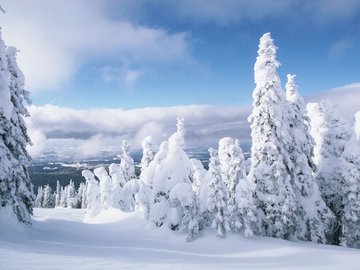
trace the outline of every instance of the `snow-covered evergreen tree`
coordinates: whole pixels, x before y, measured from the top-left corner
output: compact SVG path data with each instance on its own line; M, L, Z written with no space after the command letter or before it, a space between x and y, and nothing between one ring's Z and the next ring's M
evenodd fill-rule
M76 197L77 201L76 204L76 208L81 208L79 209L86 208L83 205L83 201L84 203L86 199L83 197L86 196L86 187L85 183L81 182L77 191L77 195Z
M155 153L154 148L152 141L152 136L148 136L142 141L141 146L142 144L143 153L140 165L141 169L142 170L149 166L150 163L154 158Z
M86 216L91 217L98 215L101 210L100 195L99 187L94 175L90 170L82 170L82 175L86 180L87 191L86 192L87 203L86 212Z
M244 161L244 157L238 140L234 140L229 137L225 137L219 141L219 157L221 173L222 179L225 184L227 188L227 204L230 215L230 226L235 232L239 232L243 227L242 217L236 199L236 188L241 180L242 182L246 177L246 171Z
M55 206L55 202L53 193L51 187L49 185L45 185L44 189L43 190L44 196L43 203L42 207L45 208L54 208Z
M113 188L112 181L105 168L103 167L99 167L94 170L94 174L97 176L100 181L100 201L102 209L108 209L108 208L113 206L113 193L112 195Z
M358 232L355 228L359 226L360 214L358 201L360 189L359 169L360 159L359 147L355 139L355 135L352 129L343 116L339 108L329 100L325 100L320 103L311 103L307 105L308 112L311 122L311 133L315 140L316 144L314 149L315 155L314 159L318 168L315 176L320 188L321 194L326 203L336 216L338 223L334 225L334 228L329 240L332 243L358 247L360 238Z
M68 190L68 186L66 186L61 188L60 197L60 203L59 207L62 208L66 208L67 206Z
M81 209L86 209L87 207L87 185L85 182L83 186L84 187L82 191L81 207Z
M168 142L166 141L160 144L159 150L154 157L153 161L146 167L141 171L140 178L140 189L137 197L140 207L138 208L142 208L144 212L144 217L154 222L157 226L161 226L165 221L167 213L167 205L165 204L166 200L161 195L166 195L154 190L154 183L159 177L158 175L161 170L160 170L163 166L164 161L168 154Z
M293 166L289 166L290 170L292 186L294 190L298 204L297 215L296 237L300 239L326 243L326 234L329 230L334 216L321 197L318 186L313 176L316 167L313 160L313 151L314 141L310 134L308 126L309 120L306 114L303 100L298 91L298 87L295 83L295 75L287 75L288 80L286 86L286 98L288 102L288 118L290 139L287 145L287 149Z
M216 235L220 237L224 237L226 232L230 230L229 223L229 213L227 207L227 194L226 187L222 180L221 173L220 164L218 154L216 149L210 148L209 151L210 154L209 169L210 178L208 184L208 192L207 207L212 216L212 222L211 226L215 229Z
M56 189L55 194L55 207L59 207L60 206L61 194L61 188L62 188L59 181L57 181Z
M121 171L120 166L121 165L112 163L109 167L109 173L111 177L112 181L113 188L112 194L113 192L113 206L117 208L121 208L122 206L122 201L121 192L126 183L125 179Z
M25 147L31 143L27 133L27 129L23 117L29 116L25 104L30 103L29 94L24 88L24 77L16 62L16 49L12 47L6 48L0 32L0 161L0 215L11 215L21 222L28 224L31 222L30 217L32 210L34 201L34 197L27 167L30 162L30 158Z
M153 195L152 186L155 168L160 164L159 155L155 157L156 153L153 145L151 136L147 136L142 142L143 154L140 165L141 171L138 182L139 186L139 190L136 196L136 208L143 211L145 219L149 219L150 210L150 206L153 202ZM162 157L165 158L165 156Z
M127 141L123 139L122 144L122 153L120 156L121 159L120 166L121 171L124 177L126 182L130 181L131 179L136 178L135 172L134 161L131 157L130 154L129 149L130 151L130 147Z
M171 191L169 196L170 206L173 207L181 207L181 217L180 230L187 230L188 232L187 241L193 241L197 236L199 232L199 207L196 194L192 189L192 185L189 183L178 183Z
M192 167L192 176L191 174L192 182L192 186L198 201L199 208L199 212L198 225L200 230L206 227L211 225L212 215L209 211L207 207L208 191L208 183L210 178L208 171L204 167L200 160L194 159L190 159Z
M67 208L76 208L77 206L76 190L75 187L74 183L71 179L67 188L67 204L66 202Z
M191 171L192 179L192 184L193 190L194 190L196 195L199 196L200 192L200 189L203 184L205 177L206 179L207 171L204 167L200 160L192 158L190 160L192 167L192 173Z
M161 144L158 152L145 170L143 170L140 176L140 190L138 198L142 201L143 207L149 213L144 215L146 216L158 226L161 226L165 223L174 230L179 229L181 225L182 213L181 206L177 207L170 207L169 194L173 187L179 183L187 183L191 184L191 164L188 156L183 149L185 141L184 138L185 133L184 124L184 120L181 118L177 118L177 131L170 136L169 140Z
M167 221L172 229L178 229L181 223L181 212L180 208L173 207L169 208L169 194L173 187L179 183L191 183L191 165L190 160L183 148L185 144L185 137L184 118L177 118L177 131L170 136L167 146L167 153L166 157L158 167L155 173L153 185L154 198L155 202L159 201L160 205L164 205L162 211L167 217Z
M139 191L139 180L134 178L127 182L121 191L121 208L122 210L130 212L135 210L135 197L136 195Z
M344 154L344 164L342 168L342 174L343 178L346 182L342 185L342 202L343 208L341 214L341 229L340 244L346 246L356 248L360 248L360 175L360 148L354 137L352 137L346 147Z
M251 125L252 148L251 149L251 166L248 178L250 183L254 188L255 201L258 211L256 215L259 223L260 233L267 236L285 238L294 234L297 221L296 218L296 211L297 207L294 192L290 183L289 167L287 166L291 165L287 152L286 145L289 136L288 131L288 125L286 117L287 108L284 94L281 87L281 83L276 69L280 65L276 58L276 48L269 32L261 36L257 59L254 67L256 88L253 93L253 111L249 118Z
M307 108L311 126L310 132L315 141L314 154L314 160L318 169L315 175L317 181L324 201L337 216L340 214L342 206L341 187L344 182L342 172L343 154L347 143L351 137L351 129L341 115L340 109L333 104L330 100L324 100L320 103L308 103Z
M37 194L35 200L35 207L41 208L42 206L43 208L44 194L43 187L41 186L39 186L37 192Z
M240 180L236 188L235 195L235 199L237 206L236 211L233 212L230 219L232 228L236 232L242 231L246 237L250 237L255 233L260 234L259 226L256 215L257 211L257 207L255 203L256 201L254 197L253 192L254 188L247 178ZM234 217L234 215L238 215Z

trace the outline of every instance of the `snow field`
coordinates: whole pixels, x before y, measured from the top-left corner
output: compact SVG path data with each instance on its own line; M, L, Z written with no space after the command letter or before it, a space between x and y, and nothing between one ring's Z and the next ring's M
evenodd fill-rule
M279 239L260 237L246 238L240 235L229 233L226 238L218 238L209 228L202 231L198 239L192 242L186 242L186 233L171 231L165 228L158 228L143 219L140 213L125 213L113 208L101 212L98 216L83 222L85 211L80 209L45 209L35 208L32 228L0 228L0 269L328 269L359 269L360 257L360 250L340 247L316 244L309 242L292 242Z

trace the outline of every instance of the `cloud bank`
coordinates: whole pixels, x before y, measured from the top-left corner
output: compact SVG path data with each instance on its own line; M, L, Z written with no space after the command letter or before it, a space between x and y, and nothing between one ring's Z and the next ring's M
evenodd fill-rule
M332 101L340 106L344 114L347 118L350 123L353 123L354 119L354 116L356 112L360 111L360 83L354 83L334 88L319 94L314 95L307 97L306 101L313 101L318 102L324 99L328 98L332 100Z
M79 110L49 105L39 107L33 105L29 107L31 117L26 120L34 143L34 148L30 148L30 152L35 156L40 154L42 150L55 150L60 155L71 148L78 157L96 156L101 151L116 153L120 151L121 141L126 138L134 149L140 149L141 142L147 135L152 135L156 143L166 140L176 129L176 117L185 117L187 146L205 146L216 145L217 141L223 137L230 136L238 138L244 143L249 142L250 138L249 126L246 120L250 111L250 107L232 108L223 108L200 105L169 107L157 107L127 110L117 109L97 109Z
M237 138L243 143L251 143L250 130L247 118L251 111L251 106L229 108L198 105L171 107L154 107L128 110L116 109L92 109L80 110L55 106L53 105L37 106L31 105L29 109L31 117L26 119L30 135L35 145L30 148L30 153L35 156L39 155L45 150L54 150L60 156L70 149L76 157L88 157L95 156L104 151L111 153L119 153L122 139L127 139L134 149L140 149L142 139L151 134L157 144L168 138L176 129L176 117L185 117L187 147L204 146L202 147L216 146L218 140L226 136ZM360 83L354 83L326 91L321 94L306 97L306 102L317 102L328 97L340 106L352 125L354 118L354 114L360 110Z

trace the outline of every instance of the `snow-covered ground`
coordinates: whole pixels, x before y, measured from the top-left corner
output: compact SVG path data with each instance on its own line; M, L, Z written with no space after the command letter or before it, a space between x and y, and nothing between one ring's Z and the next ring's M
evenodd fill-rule
M199 239L189 243L185 242L186 234L152 227L143 220L138 213L124 213L115 209L109 210L91 221L83 222L84 211L76 209L35 209L32 228L4 227L0 228L0 269L188 269L321 269L360 269L360 250L302 242L293 242L277 239L255 237L248 239L238 235L230 234L224 239L217 238L214 233L208 230L201 233Z

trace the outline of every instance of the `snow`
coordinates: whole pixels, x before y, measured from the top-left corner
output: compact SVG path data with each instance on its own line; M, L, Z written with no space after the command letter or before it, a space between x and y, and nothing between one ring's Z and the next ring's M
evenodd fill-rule
M219 239L209 230L202 231L199 238L192 242L185 242L186 233L174 232L164 228L157 228L139 217L141 213L127 213L111 208L103 212L97 217L87 223L82 222L85 211L80 209L39 209L35 208L32 228L21 229L9 227L0 229L0 253L1 269L142 269L280 269L324 269L328 270L337 269L358 269L360 261L360 250L334 246L323 245L306 242L292 242L278 239L254 237L248 238L229 233L225 239ZM101 222L97 219L101 216Z
M355 115L355 131L357 140L360 141L360 111L358 111Z
M4 117L10 119L12 115L13 109L13 105L11 101L11 95L9 87L10 85L10 73L7 68L6 51L5 43L4 42L1 37L1 32L0 35L0 113L2 113Z

